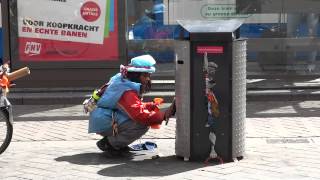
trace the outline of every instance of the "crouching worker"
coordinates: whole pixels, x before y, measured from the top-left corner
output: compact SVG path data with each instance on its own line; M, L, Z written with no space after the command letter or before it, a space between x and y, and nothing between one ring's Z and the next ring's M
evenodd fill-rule
M166 111L160 111L154 102L145 103L141 101L141 95L149 91L151 87L151 73L155 72L155 66L156 62L151 55L143 55L131 59L131 63L127 66L120 65L120 73L116 74L110 79L104 92L97 102L96 107L90 114L89 127L89 133L96 133L101 135L104 137L97 142L97 147L102 151L106 151L113 155L119 155L123 152L131 150L128 145L138 139L148 131L149 126L158 124L174 115L175 111L175 100Z

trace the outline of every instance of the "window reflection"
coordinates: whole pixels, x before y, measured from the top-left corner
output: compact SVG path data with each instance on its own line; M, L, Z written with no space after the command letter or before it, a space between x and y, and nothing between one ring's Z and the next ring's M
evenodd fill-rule
M166 8L162 0L151 0L147 1L135 0L129 0L127 5L131 7L128 9L129 19L129 25L128 29L129 35L129 40L146 39L173 39L178 38L182 30L181 26L175 25L169 25L164 23L164 14ZM133 12L137 10L141 12ZM134 6L136 8L130 8ZM130 15L134 15L131 18Z
M297 13L293 14L291 13L292 14L287 14L287 37L290 38L301 38L301 40L306 39L304 40L309 40L317 37L318 36L319 18L319 14L315 13ZM287 52L287 59L289 64L293 64L293 65L297 64L296 61L303 61L306 67L306 70L310 72L315 71L316 65L317 53L318 55L317 49L310 48L310 50L304 51L302 51L298 49L293 49L293 51L291 51ZM303 37L308 37L308 39L307 39Z
M157 61L157 74L165 74L169 76L173 76L175 67L174 60L174 48L173 39L177 38L184 33L182 28L177 25L170 25L164 22L164 16L166 9L165 5L163 0L127 0L128 28L128 54L129 58L146 53L152 55Z
M156 56L160 63L173 63L174 55L173 40L182 37L187 37L187 34L175 23L177 19L194 20L210 20L232 18L246 18L245 22L241 27L241 37L248 38L248 50L247 54L248 66L247 74L258 75L272 74L285 75L320 75L320 69L318 63L320 56L320 43L319 39L320 35L319 21L320 1L308 0L270 0L266 1L256 0L197 0L197 2L190 0L177 1L173 0L127 0L127 4L128 24L129 56L146 53ZM215 14L215 8L218 14L229 14L231 17L219 16L209 16L208 13ZM204 7L210 7L210 11L204 11ZM219 4L225 4L220 8ZM228 8L229 12L223 12ZM204 12L208 16L203 16ZM166 7L170 4L170 8Z

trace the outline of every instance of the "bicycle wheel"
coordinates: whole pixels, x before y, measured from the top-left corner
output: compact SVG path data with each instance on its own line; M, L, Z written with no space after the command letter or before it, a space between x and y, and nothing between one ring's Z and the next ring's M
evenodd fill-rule
M12 124L9 121L9 119L6 112L3 111L5 110L0 110L0 154L4 152L10 143L12 138L13 128Z

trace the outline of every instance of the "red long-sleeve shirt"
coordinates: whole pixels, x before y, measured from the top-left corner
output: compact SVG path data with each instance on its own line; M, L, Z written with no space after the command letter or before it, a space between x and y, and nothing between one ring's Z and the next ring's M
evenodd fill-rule
M129 90L129 91L124 92L117 104L119 108L120 108L125 112L127 113L129 117L133 120L149 126L152 125L157 124L161 124L164 118L164 112L162 112L152 102L146 103L142 102L139 98L138 94L134 91L133 90Z

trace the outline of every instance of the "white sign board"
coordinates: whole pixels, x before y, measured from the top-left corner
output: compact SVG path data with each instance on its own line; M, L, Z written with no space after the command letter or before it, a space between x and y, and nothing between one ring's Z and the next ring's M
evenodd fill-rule
M99 44L103 44L104 36L106 12L106 0L34 0L17 0L19 37L35 38L44 39L66 41Z
M245 23L274 23L279 21L279 15L275 14L236 14L236 0L164 0L165 6L164 22L167 24L177 24L177 20L206 20L229 19L240 18L245 19Z

